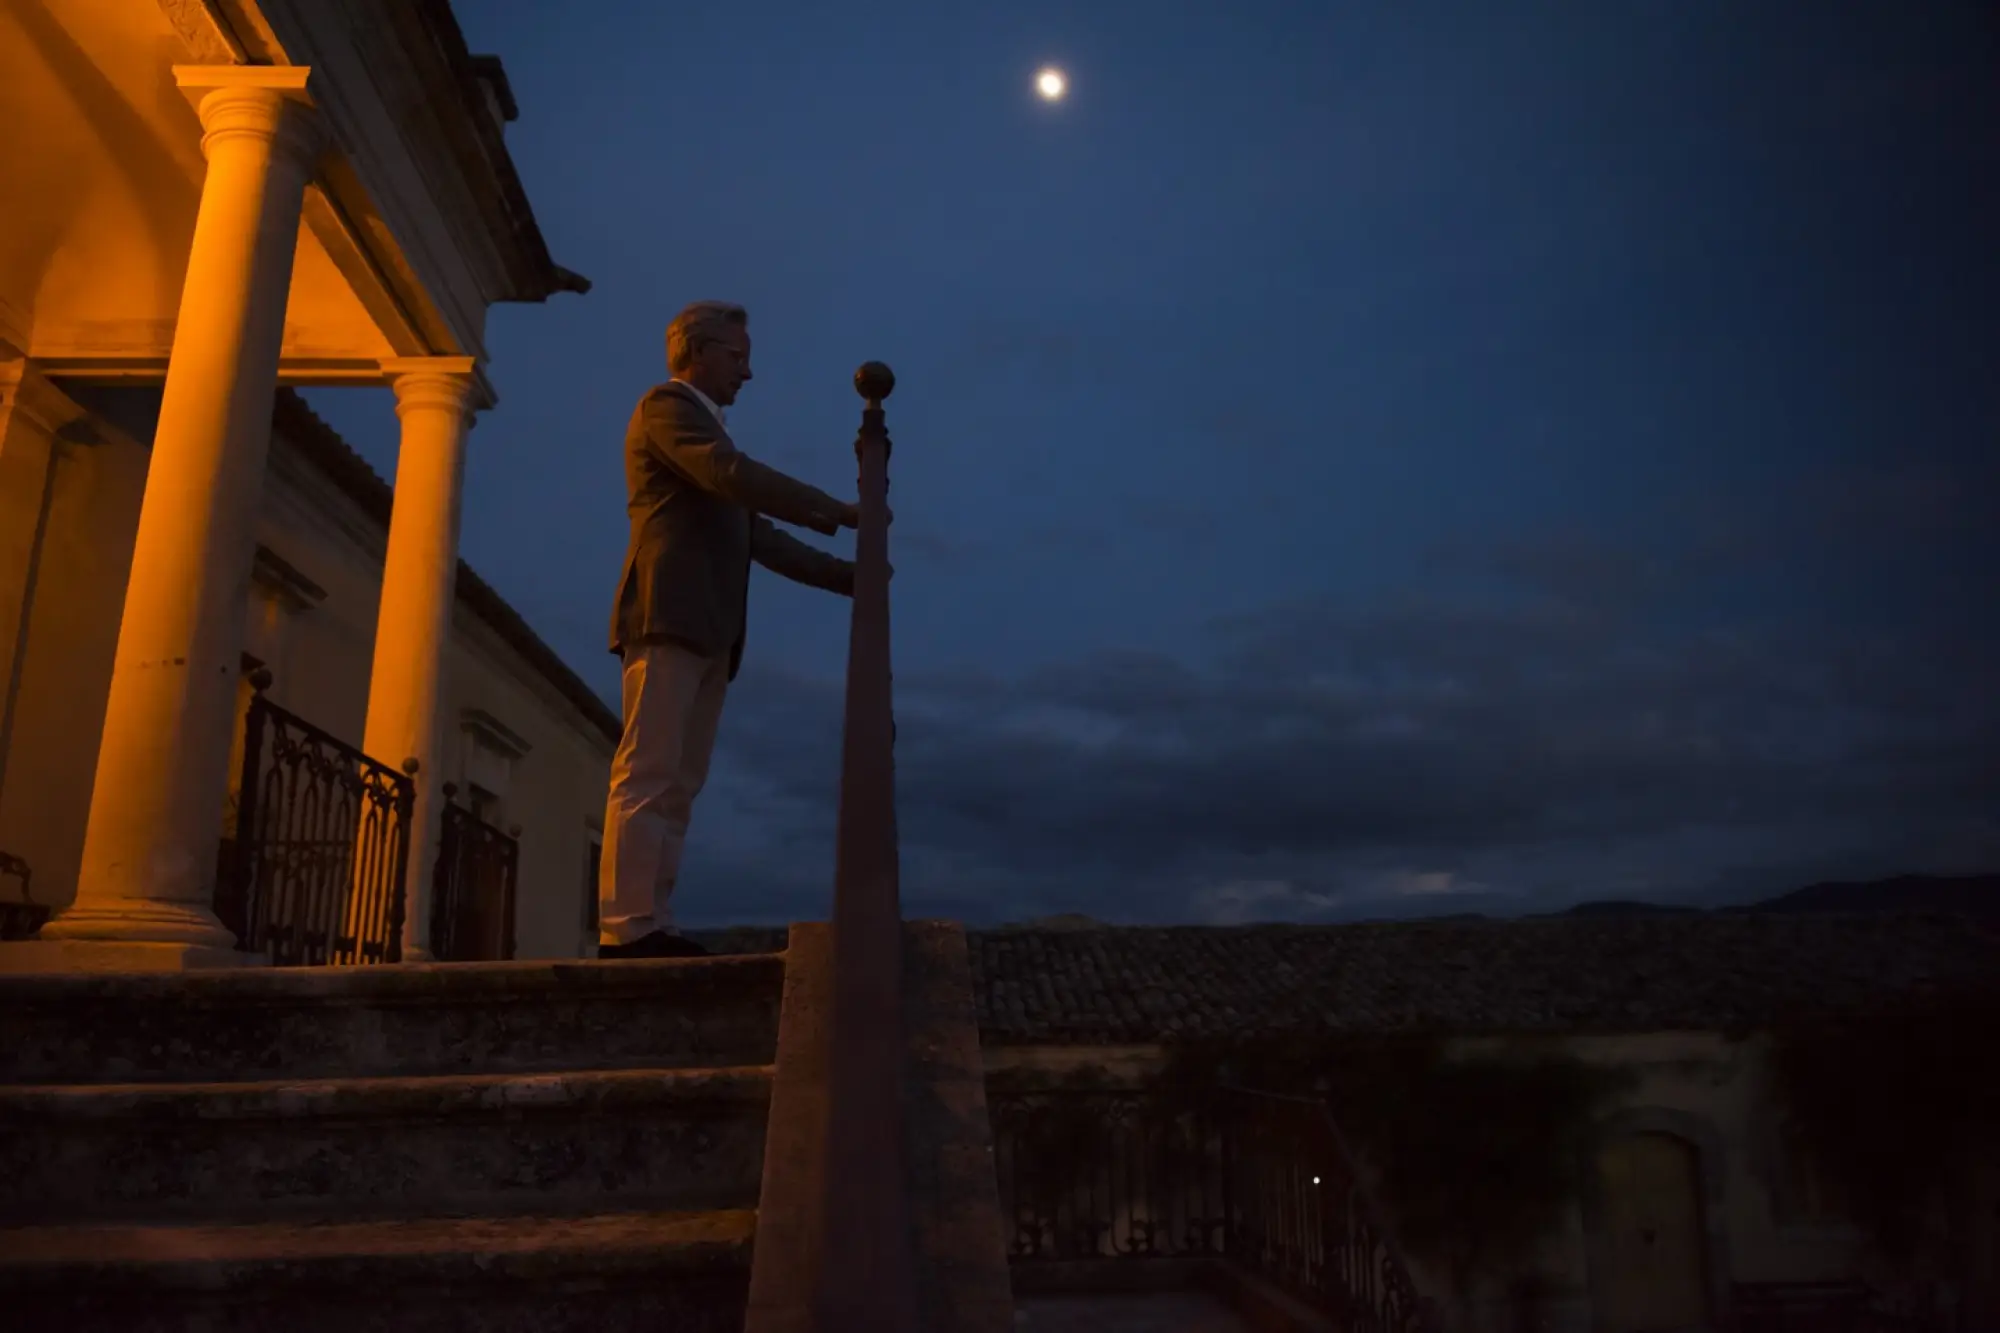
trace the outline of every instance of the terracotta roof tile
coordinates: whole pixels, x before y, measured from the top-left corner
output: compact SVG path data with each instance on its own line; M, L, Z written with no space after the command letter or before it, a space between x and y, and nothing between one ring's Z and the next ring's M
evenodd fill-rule
M1959 917L1930 914L1717 914L1679 916L1374 923L1326 926L1011 928L968 933L979 1020L985 1044L1150 1044L1174 1037L1205 1038L1307 1031L1590 1032L1684 1030L1743 1031L1800 1012L1864 1012L1895 1001L1973 990L2000 997L2000 938ZM717 952L765 952L785 948L784 927L736 927L688 933Z
M971 935L972 964L983 1037L987 1044L1151 1043L1179 1036L1205 1038L1315 1030L1493 1032L1739 1030L1762 1026L1789 1012L1862 1012L1890 1001L1967 988L2000 989L2000 939L1952 916L1718 915L1679 917L1196 927L1001 930Z

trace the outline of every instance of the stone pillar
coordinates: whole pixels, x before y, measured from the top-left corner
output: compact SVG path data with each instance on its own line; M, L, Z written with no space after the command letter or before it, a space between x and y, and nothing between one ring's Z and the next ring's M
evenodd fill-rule
M176 67L178 85L197 102L208 161L136 536L75 902L40 932L43 940L99 942L105 965L173 967L222 963L235 942L211 911L217 845L216 816L225 794L256 515L267 456L280 351L304 191L320 142L303 67Z
M834 1333L865 1328L877 1333L914 1333L923 1326L912 1241L905 1094L908 1051L894 774L887 491L890 444L882 405L895 386L888 366L872 361L856 371L855 386L865 403L856 449L859 468L853 590L836 848L824 1173L818 1236L804 1267L812 1276L811 1333Z
M441 809L439 786L442 780L440 697L455 598L465 440L479 386L473 357L396 358L382 363L394 386L402 431L374 649L363 750L372 758L399 769L411 758L416 759L416 798L405 883L406 899L402 955L405 961L429 960L430 888Z

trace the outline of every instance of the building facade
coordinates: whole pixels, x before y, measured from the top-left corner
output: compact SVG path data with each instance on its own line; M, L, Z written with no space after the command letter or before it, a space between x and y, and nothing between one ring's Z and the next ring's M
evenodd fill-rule
M601 784L603 719L508 609L457 561L459 506L472 419L497 404L483 339L494 302L539 302L589 285L551 260L503 138L517 109L499 60L469 53L446 0L177 0L106 7L81 0L17 0L0 16L0 182L0 685L3 697L0 894L19 881L56 910L33 941L0 945L0 968L174 968L234 963L238 935L217 916L218 835L243 739L245 653L269 671L271 703L310 719L409 781L400 956L429 957L433 865L454 828L448 781L497 829L521 824L520 883L566 882L560 909L540 886L516 902L523 950L571 952L583 928L575 890L587 855L579 810ZM392 508L363 482L282 387L392 386L401 432Z
M1003 1176L1016 1151L1014 1126L1098 1088L1142 1092L1167 1085L1187 1045L1238 1051L1302 1040L1308 1049L1341 1050L1340 1040L1433 1039L1444 1063L1555 1060L1610 1076L1580 1129L1563 1201L1523 1253L1454 1277L1436 1253L1404 1252L1420 1289L1459 1329L1623 1333L1665 1328L1882 1327L1988 1329L2000 1323L2000 1133L1973 1132L1955 1152L1937 1201L1956 1221L1936 1243L1899 1261L1883 1253L1841 1189L1843 1178L1800 1135L1772 1058L1782 1031L1796 1021L1879 1015L1918 1005L1944 1024L1967 1006L1990 1015L2000 968L2000 939L1971 921L1939 915L1696 914L1686 916L1312 926L1006 929L969 934L974 987ZM1160 1190L1132 1192L1149 1167L1129 1105L1107 1100L1073 1195L1010 1196L1017 1258L1029 1236L1049 1245L1033 1258L1062 1258L1078 1234L1112 1266L1156 1246L1134 1246L1136 1220L1165 1218ZM1911 1301L1938 1320L1839 1322L1883 1301ZM1860 1046L1850 1052L1855 1089L1878 1092L1885 1073ZM1875 1145L1884 1156L1902 1151L1897 1138L1926 1130L1883 1113ZM1961 1124L1990 1113L1991 1075L1982 1085L1976 1050L1953 1082L1985 1090L1988 1111L1966 1105ZM1332 1059L1313 1078L1332 1102L1345 1069ZM1466 1121L1508 1109L1480 1102L1450 1109ZM1179 1225L1158 1241L1172 1254L1185 1243ZM1465 1179L1467 1200L1502 1186Z
M0 880L0 898L58 911L79 870L100 733L160 391L130 388L77 388L78 410L93 442L56 445L19 664L0 745L0 848L29 868L26 885ZM474 571L460 565L441 681L439 782L452 784L456 807L511 847L514 916L507 939L482 939L471 950L482 956L575 957L595 941L589 920L604 787L618 731L617 717ZM363 747L392 491L300 398L284 391L278 397L245 607L240 694L247 706L253 672L268 673L264 696L276 707L356 749ZM230 814L240 800L241 747L237 747L216 836L231 837Z

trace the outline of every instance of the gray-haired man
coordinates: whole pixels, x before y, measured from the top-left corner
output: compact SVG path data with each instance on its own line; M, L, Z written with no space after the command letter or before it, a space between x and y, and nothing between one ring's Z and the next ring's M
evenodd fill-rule
M726 690L741 664L751 561L804 584L851 596L853 564L796 540L770 523L772 517L829 535L857 523L857 508L751 459L734 447L723 414L752 375L746 313L741 306L701 301L682 310L667 329L667 357L672 379L646 393L631 418L624 444L630 537L611 624L610 649L623 660L623 735L612 765L598 889L601 957L674 957L705 952L675 932L670 908L692 805L706 779Z

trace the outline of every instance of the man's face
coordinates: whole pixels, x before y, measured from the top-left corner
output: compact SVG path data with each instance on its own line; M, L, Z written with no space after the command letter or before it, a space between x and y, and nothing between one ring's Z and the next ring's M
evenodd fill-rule
M746 330L732 330L721 338L708 344L701 356L704 378L708 381L703 390L720 406L728 406L734 403L741 386L753 378L750 361L751 343Z

